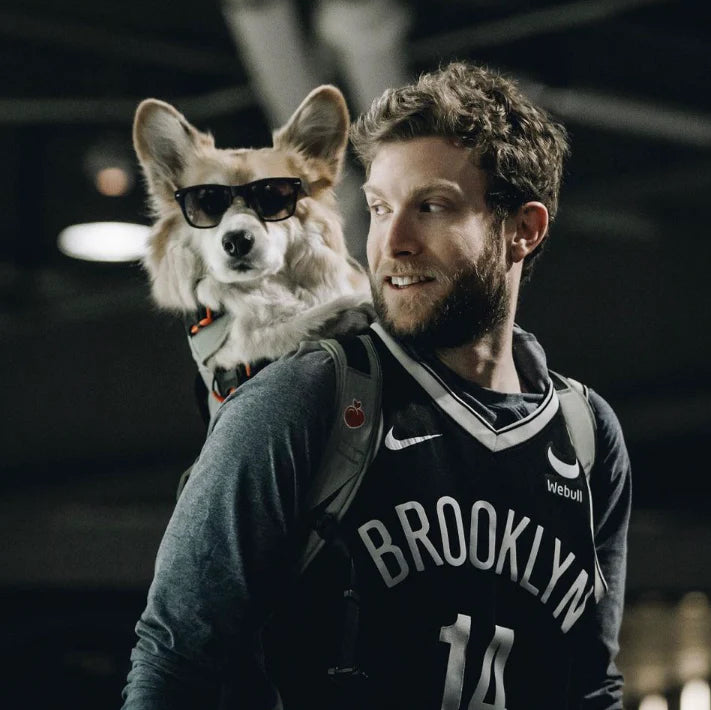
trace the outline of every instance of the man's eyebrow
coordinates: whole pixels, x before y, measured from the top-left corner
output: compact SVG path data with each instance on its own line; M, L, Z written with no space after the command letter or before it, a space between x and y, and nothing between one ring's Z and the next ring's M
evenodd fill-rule
M439 190L460 195L462 194L462 190L458 183L442 178L438 179L434 179L423 184L415 187L411 190L410 195L412 197L417 197L427 193Z
M441 178L443 179L435 179L419 185L414 186L408 193L409 198L417 197L432 191L441 190L462 195L462 189L456 182ZM362 185L362 191L378 196L385 197L384 193L374 184L367 182Z

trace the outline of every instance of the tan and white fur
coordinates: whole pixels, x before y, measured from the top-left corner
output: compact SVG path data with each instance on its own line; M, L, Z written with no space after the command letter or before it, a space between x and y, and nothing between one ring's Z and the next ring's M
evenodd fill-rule
M153 297L160 307L188 314L202 306L231 316L229 335L208 364L210 368L234 368L237 364L277 358L296 348L301 340L330 335L323 330L342 312L370 300L366 273L347 253L333 189L340 176L346 148L349 119L346 104L340 91L332 86L321 86L310 93L284 126L274 131L272 148L218 149L211 135L198 131L171 105L151 98L140 103L134 120L134 146L145 174L155 218L144 263L151 277ZM216 228L198 229L188 225L174 197L174 190L198 184L238 185L269 177L298 177L308 185L309 196L299 199L294 216L280 222L264 222L237 197ZM221 242L224 235L233 230L248 230L255 239L247 258L236 268Z

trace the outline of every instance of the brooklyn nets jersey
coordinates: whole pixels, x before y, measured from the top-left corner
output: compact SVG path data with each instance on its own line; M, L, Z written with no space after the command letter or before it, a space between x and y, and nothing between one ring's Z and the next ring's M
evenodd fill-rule
M383 370L383 435L377 454L340 526L337 541L322 552L306 574L294 604L291 622L292 644L278 642L285 655L275 666L286 708L399 708L437 710L518 710L569 708L571 667L575 661L586 616L606 591L595 553L589 483L576 458L552 381L537 407L528 416L497 430L427 364L415 359L376 325L376 341ZM338 685L328 682L326 669L336 665L343 634L352 633L353 624L344 623L344 587L358 600L357 636L353 640L356 671Z

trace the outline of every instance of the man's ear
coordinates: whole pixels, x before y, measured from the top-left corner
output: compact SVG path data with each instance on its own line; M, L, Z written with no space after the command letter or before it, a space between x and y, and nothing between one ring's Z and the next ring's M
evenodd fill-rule
M515 231L510 246L510 258L513 263L520 262L541 245L548 232L549 217L547 208L541 203L536 201L530 201L521 206L516 214L512 216L515 221Z

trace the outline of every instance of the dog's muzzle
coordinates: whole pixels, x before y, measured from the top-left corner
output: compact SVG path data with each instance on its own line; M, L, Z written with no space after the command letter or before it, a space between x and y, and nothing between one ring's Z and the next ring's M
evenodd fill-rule
M230 256L236 258L241 258L247 255L251 250L254 244L255 238L253 234L247 230L234 230L224 234L222 238L222 246L225 252Z

